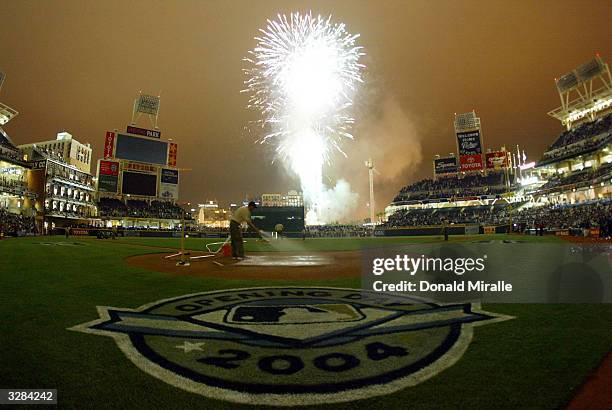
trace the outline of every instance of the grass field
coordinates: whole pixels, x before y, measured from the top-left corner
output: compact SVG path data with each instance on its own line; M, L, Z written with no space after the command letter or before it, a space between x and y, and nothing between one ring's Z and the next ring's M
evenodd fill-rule
M86 408L96 406L108 408L240 408L248 406L213 400L175 388L144 373L128 361L113 340L66 330L75 325L97 319L96 306L110 306L132 308L161 299L204 291L270 285L296 286L319 285L314 281L250 281L228 278L209 278L153 272L127 266L123 258L138 254L160 252L157 247L177 248L179 239L141 238L124 238L117 241L73 238L69 239L76 246L57 246L67 240L62 237L33 237L0 241L0 308L1 316L0 388L57 388L60 406L68 408ZM516 317L515 319L476 329L474 340L458 363L429 380L391 395L354 402L334 404L328 408L410 408L425 409L468 408L563 408L612 346L612 305L524 305L500 304L483 306L487 310ZM436 236L414 239L396 238L285 240L273 248L264 243L247 242L247 251L343 251L400 243L439 241ZM360 288L360 278L325 280L324 286L351 288ZM205 239L187 239L187 249L204 249ZM520 240L556 241L556 238L525 237Z

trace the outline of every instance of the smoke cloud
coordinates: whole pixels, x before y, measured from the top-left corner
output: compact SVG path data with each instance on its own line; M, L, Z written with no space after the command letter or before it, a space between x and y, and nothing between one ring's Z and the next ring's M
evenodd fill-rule
M349 183L345 179L341 179L336 182L334 187L329 189L325 188L319 195L319 206L316 213L313 209L306 216L306 222L308 225L341 223L351 219L351 216L355 214L358 206L358 199L359 195L351 190Z
M348 158L337 161L334 174L339 178L345 178L347 183L356 191L353 195L355 206L350 212L348 208L340 221L355 221L369 216L369 191L368 172L364 162L369 158L373 160L375 169L379 172L374 174L375 212L380 213L390 203L401 188L406 185L422 160L422 141L415 122L392 95L387 94L378 96L368 96L367 111L358 113L354 131L355 141L343 145Z

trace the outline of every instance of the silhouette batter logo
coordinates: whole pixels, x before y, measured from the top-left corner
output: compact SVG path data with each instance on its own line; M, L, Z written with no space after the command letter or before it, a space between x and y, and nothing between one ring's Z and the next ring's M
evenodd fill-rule
M134 310L99 306L100 319L70 328L78 331L112 337L128 358L144 371L174 386L212 398L254 404L282 405L326 403L353 400L389 393L421 382L455 363L467 348L471 340L473 326L511 318L483 311L470 304L440 305L409 297L350 289L311 287L268 287L227 290L194 294L155 302Z

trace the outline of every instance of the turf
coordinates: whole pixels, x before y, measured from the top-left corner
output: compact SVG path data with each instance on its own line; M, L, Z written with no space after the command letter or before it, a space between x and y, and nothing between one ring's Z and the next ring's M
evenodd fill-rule
M262 241L255 238L246 238L245 250L249 252L270 251L312 252L329 251L344 251L359 250L365 248L411 243L412 244L440 242L441 236L422 236L420 237L376 237L354 238L309 238L305 240L295 239L274 240L269 242ZM530 242L539 242L554 243L562 240L555 236L542 237L523 235L501 235L454 236L450 236L450 242L455 242L493 240L508 240ZM180 238L157 238L135 237L118 238L115 242L123 244L157 247L180 248ZM206 244L217 244L225 240L217 238L186 238L184 245L185 249L194 250L206 250ZM221 245L211 245L211 249L215 250ZM113 242L110 239L104 241Z
M174 388L139 370L123 355L112 339L69 331L65 328L98 318L94 306L101 305L133 308L156 300L200 291L266 285L317 285L317 282L253 281L176 276L125 266L123 259L129 255L160 251L149 246L178 247L179 241L174 239L130 238L115 241L71 238L78 246L41 245L67 241L63 237L11 239L0 241L0 352L0 388L58 388L60 406L66 408L102 407L107 408L247 408L231 403L215 401ZM488 305L485 309L514 316L516 319L476 329L474 340L461 360L437 376L419 385L388 396L351 403L330 405L329 408L412 408L421 409L470 408L556 408L563 407L612 346L612 305ZM406 238L373 238L369 239L313 239L305 241L287 241L280 250L351 250L393 242L404 243ZM360 278L325 281L325 286L360 287ZM247 243L248 251L271 250L265 243ZM188 248L202 249L203 240L189 239ZM434 236L409 241L437 241ZM533 236L524 240L539 240Z

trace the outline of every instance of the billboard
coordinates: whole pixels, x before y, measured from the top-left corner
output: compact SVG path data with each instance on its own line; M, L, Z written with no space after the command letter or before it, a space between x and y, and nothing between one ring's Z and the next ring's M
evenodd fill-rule
M106 132L104 147L104 158L112 158L113 156L114 148L115 134L112 132Z
M169 145L168 154L168 158L167 165L169 166L176 167L177 161L177 144L175 143L170 143Z
M144 136L149 137L160 138L162 133L158 130L151 130L128 125L127 128L127 133Z
M118 185L119 163L114 161L109 161L101 160L99 164L98 186L98 190L102 192L106 192L117 193Z
M124 171L122 174L122 194L126 195L128 194L142 196L157 196L157 175L153 174L147 174L136 172Z
M160 196L164 198L171 199L178 199L178 190L179 174L178 170L170 169L162 169L160 177Z
M486 165L487 169L500 169L508 167L508 152L504 151L496 151L492 152L486 153Z
M116 134L116 140L115 157L121 159L162 165L166 165L168 152L168 143L165 141L151 139L149 138L133 136L122 134Z
M162 169L161 172L161 182L163 183L174 184L178 184L179 176L178 170L170 169Z
M149 173L157 173L157 171L158 167L154 165L144 164L136 162L124 162L122 165L122 169L130 171L135 171Z
M452 173L457 173L457 159L454 157L447 157L445 158L440 158L434 159L434 175L440 175Z
M459 132L456 133L457 138L460 168L461 171L469 171L482 170L484 166L482 156L482 146L480 132L478 129L473 131Z

